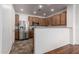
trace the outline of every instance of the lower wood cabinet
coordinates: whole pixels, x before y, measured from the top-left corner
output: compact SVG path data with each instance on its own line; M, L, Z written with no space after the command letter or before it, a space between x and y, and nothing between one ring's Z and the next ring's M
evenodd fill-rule
M19 40L19 30L15 30L15 39L18 40Z
M35 31L31 30L29 32L29 38L34 38L34 32Z

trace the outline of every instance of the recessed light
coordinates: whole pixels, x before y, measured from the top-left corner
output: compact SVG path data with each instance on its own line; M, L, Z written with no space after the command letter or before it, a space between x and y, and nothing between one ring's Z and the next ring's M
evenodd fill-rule
M25 9L20 9L22 11Z
M42 8L44 6L40 5L39 4L39 8Z
M51 9L52 13L54 10L55 9Z
M34 11L33 13L36 14L38 12Z
M43 13L44 17L46 14L47 13Z

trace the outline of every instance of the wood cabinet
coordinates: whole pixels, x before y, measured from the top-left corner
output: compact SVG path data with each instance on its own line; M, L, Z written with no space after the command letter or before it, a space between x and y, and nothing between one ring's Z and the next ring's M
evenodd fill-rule
M40 24L37 26L47 26L48 24L48 20L45 18L31 17L29 16L28 20L29 18L29 25L32 26L33 24L34 23Z
M39 23L39 19L40 18L36 17L29 16L28 19L30 27L31 26L35 23Z
M56 22L56 26L57 26L61 25L60 14L59 14L57 15L56 16L56 20L55 18Z
M29 16L28 19L30 27L32 24L32 17Z
M52 21L51 22L54 27L56 24L56 16L54 16L52 17L51 18Z
M39 25L37 26L49 26L47 25L52 26L66 26L66 11L65 11L61 13L47 18L44 18L32 17L30 15L29 20L29 24L32 25L34 24L32 23L38 23Z
M17 13L15 16L15 25L18 26L19 24L19 15Z
M35 31L31 30L29 32L29 38L34 38L34 32Z
M42 26L42 18L39 18L38 22L39 20L39 26Z
M33 17L33 22L38 23L38 17Z
M48 26L49 24L48 19L44 19L45 23L45 26Z
M43 18L41 18L41 25L44 26L45 26L45 19Z
M17 29L15 29L15 39L19 40L19 27L18 29L19 25L19 15L17 13L15 16L15 27L16 25Z
M40 18L39 21L39 25L42 26L48 26L48 20L44 18Z
M50 26L52 25L52 17L48 17L47 19L49 27Z
M19 30L15 30L15 39L18 40L19 40Z
M49 22L50 27L51 26L66 26L66 12L66 11L59 14L52 16L47 18Z
M66 12L64 12L60 14L61 18L61 25L66 25Z

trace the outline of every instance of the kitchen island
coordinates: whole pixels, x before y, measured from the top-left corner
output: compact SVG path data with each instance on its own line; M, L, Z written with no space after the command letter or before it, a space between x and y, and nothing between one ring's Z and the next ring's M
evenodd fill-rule
M70 32L72 28L68 27L38 27L34 28L34 52L35 54L39 54L46 53L47 52L55 49L61 47L65 45L70 44L70 40L71 34L70 36L71 33Z

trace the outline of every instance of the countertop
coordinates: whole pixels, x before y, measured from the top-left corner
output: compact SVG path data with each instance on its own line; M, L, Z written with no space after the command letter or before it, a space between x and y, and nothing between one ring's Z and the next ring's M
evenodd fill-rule
M30 27L35 29L36 28L41 28L39 29L44 28L68 28L72 29L72 27L60 26L32 26Z

